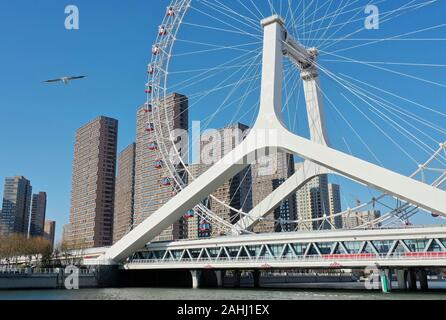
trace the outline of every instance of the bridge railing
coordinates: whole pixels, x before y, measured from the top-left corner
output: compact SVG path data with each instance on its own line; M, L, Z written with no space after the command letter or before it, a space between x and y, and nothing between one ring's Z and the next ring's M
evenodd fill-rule
M196 263L217 263L236 262L240 263L245 262L280 262L303 261L309 262L314 261L329 261L333 262L340 261L356 261L379 260L421 260L446 259L446 252L428 252L422 253L405 253L388 255L386 254L341 254L337 255L331 254L319 256L319 255L298 256L276 257L269 256L267 257L239 257L230 258L226 257L216 258L199 258L193 259L189 258L179 259L136 259L129 262L129 264L173 264Z
M65 269L63 268L26 268L4 267L0 267L0 275L3 274L19 274L17 275L24 274L58 274ZM74 269L69 272L71 273L75 273L81 275L93 274L96 271L93 269Z

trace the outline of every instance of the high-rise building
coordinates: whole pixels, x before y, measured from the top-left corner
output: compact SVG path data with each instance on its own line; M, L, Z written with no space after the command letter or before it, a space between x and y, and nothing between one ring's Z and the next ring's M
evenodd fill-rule
M330 199L328 189L328 175L324 174L316 177L309 181L301 188L297 192L297 200L298 216L300 220L309 221L312 219L322 218L330 215ZM331 225L328 223L321 220L317 221L300 223L299 228L301 230L309 230L330 229ZM301 164L296 164L296 169L297 171Z
M335 229L341 229L343 228L343 224L342 217L340 216L335 216L335 214L342 212L341 200L340 191L340 185L336 184L328 184L329 206L330 204L330 221L332 225Z
M118 121L109 117L100 116L77 130L73 164L70 221L70 233L68 239L68 246L72 248L87 248L107 246L112 244L113 234L113 221L115 186L117 144L118 134Z
M294 174L294 156L280 151L261 158L253 166L252 172L253 180L253 208L257 205L276 189L292 175ZM258 223L254 228L254 232L263 233L276 232L291 231L295 228L293 223L285 223L279 224L275 222L279 220L284 221L296 220L296 199L294 194L283 201L280 206L266 216L264 220Z
M44 192L40 192L37 194L33 194L32 199L32 203L30 221L29 232L29 236L34 237L39 237L43 236L45 220L47 201L47 194Z
M113 242L115 243L118 241L131 230L133 226L134 204L135 169L135 156L136 144L132 143L119 154L118 161L118 173L116 181L115 192L114 222L113 225Z
M237 211L249 212L252 208L252 179L251 168L247 167L223 184L213 193L214 199L210 198L208 200L207 206L215 215L229 223L234 224L240 219L240 215ZM241 123L237 123L218 130L206 132L201 136L201 163L192 165L188 168L195 178L199 176L207 170L214 164L241 143L249 127ZM203 238L208 237L215 237L221 235L223 231L217 225L213 225L207 221L201 221L195 217L188 220L188 227L189 239Z
M61 242L65 247L69 245L70 237L70 224L67 224L63 226L62 236L62 240Z
M373 228L377 228L381 226L380 222L374 221L381 217L381 212L377 210L369 210L367 211L354 212L348 213L343 216L343 228L347 229L351 229L363 226L368 229Z
M0 219L0 235L7 236L15 233L27 235L29 226L30 210L32 191L32 187L30 181L21 176L6 178L5 180L3 201Z
M56 221L46 220L44 226L44 228L43 237L48 240L51 244L51 247L54 248L55 237Z
M172 198L173 188L173 181L171 181L171 174L163 161L164 158L170 159L170 152L175 144L181 142L179 137L174 141L166 139L165 142L166 150L157 144L159 137L168 138L172 134L174 130L182 130L187 133L188 127L188 100L186 96L175 93L160 102L161 108L153 105L149 113L146 108L139 109L137 113L136 153L135 160L135 184L134 207L134 216L133 223L135 227L142 222ZM162 241L180 239L187 237L187 232L186 225L183 219L180 219L160 234L155 240ZM165 124L162 132L155 130L155 121L161 121ZM181 149L181 147L178 151L184 159L187 159L187 148ZM184 170L178 166L174 170L180 172Z

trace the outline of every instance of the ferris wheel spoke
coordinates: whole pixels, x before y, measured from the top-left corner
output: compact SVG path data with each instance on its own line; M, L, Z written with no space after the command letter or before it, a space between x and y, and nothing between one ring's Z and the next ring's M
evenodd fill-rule
M194 41L185 39L177 39L177 41L192 44L211 47L219 49L233 49L245 47L247 46L258 45L262 43L262 41L253 42L249 43L234 45L230 46L226 45L221 45L213 43L207 43L198 41ZM253 50L242 50L246 52L250 52Z
M425 3L410 5L417 0L411 0L410 2L396 9L381 13L380 25L382 26L385 23L393 20L398 17L407 13L427 6L438 1L439 0L431 0ZM366 27L364 26L352 32L341 38L342 39L347 39L356 34L366 30ZM333 46L339 42L335 41L326 46L320 48L325 50ZM397 13L396 16L392 14ZM330 36L332 37L335 35L333 34Z
M209 119L209 123L211 122L224 106L231 98L236 91L239 87L243 80L242 80L249 70L248 68L241 77L239 81L234 86L227 96L218 107L216 110ZM258 75L256 76L260 78L261 75Z
M324 38L325 36L339 16L343 11L345 8L349 6L348 2L347 0L347 5L344 4L344 1L343 0L339 1L339 4L335 12L337 13L334 15L333 16L323 32L321 36L321 38ZM310 32L309 36L311 37L312 33ZM344 5L343 7L340 6ZM317 38L316 36L315 38Z
M341 75L353 81L355 81L368 87L385 94L396 98L405 102L407 102L417 107L421 108L421 109L443 117L446 117L446 113L444 113L440 111L438 111L438 108L429 107L412 100L406 98L391 92L378 87L359 80L347 75L341 73ZM437 126L435 126L436 130L440 130L440 132L444 132L442 131L444 130Z
M225 33L229 33L242 35L246 35L257 39L260 40L262 39L260 35L244 32L246 31L241 31L226 29L213 26L206 25L194 23L186 22L181 23L186 26L195 27L201 29L206 29L223 32Z
M372 68L382 70L387 72L405 77L416 80L426 83L441 87L446 88L446 84L441 83L434 81L433 81L419 77L409 74L397 71L391 69L368 63L342 56L336 54L323 51L322 52L328 55L330 55L356 63L361 65L368 66Z
M331 53L337 53L346 51L362 47L384 42L387 41L434 41L445 41L446 39L438 38L436 39L438 40L430 39L412 39L402 38L404 37L429 31L436 29L443 28L446 26L446 24L441 24L439 25L433 26L414 31L401 34L386 38L381 39L377 39L372 41L357 45L332 51ZM347 40L349 39L340 39L337 41Z
M364 5L361 5L361 6L346 10L338 14L337 10L327 14L326 14L315 20L315 24L318 21L321 25L316 29L312 31L322 31L326 30L326 26L322 26L322 24L335 16L339 16L337 17L343 16L352 12L356 12L355 16L364 10ZM360 0L354 0L349 3L348 7L359 1ZM380 0L380 1L373 2L377 5L386 1L388 0ZM332 27L336 27L337 26L342 25L345 23L340 23L338 24L333 24ZM370 0L368 4L373 3Z
M206 16L216 21L221 23L226 26L230 27L230 28L240 32L243 34L250 36L252 34L245 31L245 30L234 26L227 22L226 22L223 20L207 13L195 7L190 7L192 8L196 11L197 11Z
M177 57L186 56L195 55L203 53L207 53L225 50L231 50L243 52L247 52L249 53L253 51L248 49L243 49L238 46L222 46L222 47L210 49L199 50L190 52L180 53L178 53L171 56L173 57ZM261 49L259 48L255 51L259 51Z
M174 90L179 90L183 84L187 83L189 87L192 84L196 84L201 81L207 80L208 79L223 71L222 67L231 66L232 63L238 64L248 62L251 66L252 60L256 59L256 56L251 56L251 54L254 54L256 50L245 53L230 60L211 68L203 72L178 83L171 87ZM211 73L218 70L218 73ZM197 79L199 79L198 82L194 82ZM239 70L243 68L240 66Z
M246 26L255 30L255 31L259 31L259 20L257 20L241 14L238 12L230 8L219 1L218 0L214 0L212 1L216 3L213 3L209 1L205 1L206 5L210 7L211 6L213 6L215 11L219 12L223 11L227 12L233 16L226 15L237 22L241 23ZM244 23L240 22L238 18L241 18L247 22ZM251 10L249 13L252 14Z
M332 25L335 19L336 21L337 17L341 16L345 8L360 0L355 0L353 1L352 1L342 8L342 10L338 10L338 12L335 11L334 14L330 13L329 15L329 9L330 11L333 2L331 1L329 7L328 5L322 17L327 17L330 15L332 16L332 20L329 25ZM317 39L320 31L323 24L327 18L325 19L315 19L314 22L317 26L309 35L310 38L314 38ZM312 43L311 42L310 46L313 46L314 40L315 39L311 39ZM324 32L326 32L328 28L326 26ZM314 30L314 34L313 36L313 32Z
M359 92L367 92L369 99L384 107L393 113L408 125L418 131L422 135L427 137L434 142L437 143L440 141L435 140L432 136L425 132L425 130L421 130L413 125L409 120L412 120L420 124L436 131L442 134L446 134L446 131L439 127L433 123L420 117L413 113L399 106L394 103L387 100L383 97L375 94L360 87L356 84L343 79L343 81L347 82L349 86L353 88ZM403 117L410 119L406 121Z
M324 62L330 62L351 63L365 63L373 65L389 65L404 66L423 67L442 68L446 67L446 64L435 64L423 63L401 62L395 62L373 61L365 61L361 60L351 61L339 59L322 59L319 61ZM443 40L446 41L446 38Z
M189 74L199 72L204 72L209 71L210 68L194 69L187 70L173 71L169 72L170 75L187 74ZM238 68L248 67L251 64L241 64L243 65L238 64L240 65L234 65L222 67L213 68L213 70L228 70ZM261 64L262 63L258 63L259 67Z
M355 22L363 20L363 17L355 19L355 18L363 12L364 7L362 5L361 7L353 9L353 12L357 12L355 14L351 16L348 20L342 23L336 24L334 24L334 20L330 25L330 28L338 27L335 31L331 32L331 34L325 40L324 38L328 33L329 28L327 27L323 29L323 34L319 37L321 38L319 43L318 44L318 48L323 48L325 44L328 40L329 39L333 38L336 34L342 30L347 26ZM367 4L371 4L374 1L370 0ZM374 4L376 5L381 2L386 1L384 0ZM337 18L341 15L337 14L336 17Z
M418 165L418 161L414 158L403 148L402 148L400 144L396 142L394 138L393 138L387 133L374 121L359 108L347 97L343 94L340 95L361 114L371 123L390 141L401 151L410 159L417 165ZM357 93L347 86L340 81L340 78L336 76L331 74L330 77L336 78L335 80L343 87L346 89L356 97L366 104L372 108L374 108L374 106L372 105L366 100Z

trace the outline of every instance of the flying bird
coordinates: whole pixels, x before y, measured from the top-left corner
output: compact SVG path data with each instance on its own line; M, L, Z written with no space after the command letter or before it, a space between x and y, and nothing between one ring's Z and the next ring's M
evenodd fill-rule
M69 82L69 81L82 79L87 77L85 76L76 76L74 77L63 77L56 79L48 80L44 81L44 83L48 83L63 82L66 86Z

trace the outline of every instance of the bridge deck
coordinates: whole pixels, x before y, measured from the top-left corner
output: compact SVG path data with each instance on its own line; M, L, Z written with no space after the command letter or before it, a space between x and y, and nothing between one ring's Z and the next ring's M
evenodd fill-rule
M351 230L262 234L233 237L221 237L212 239L202 240L151 243L130 257L124 267L128 269L210 269L215 268L230 269L309 268L342 268L365 267L377 265L394 267L401 266L446 266L446 226L435 226L437 227L397 229Z

